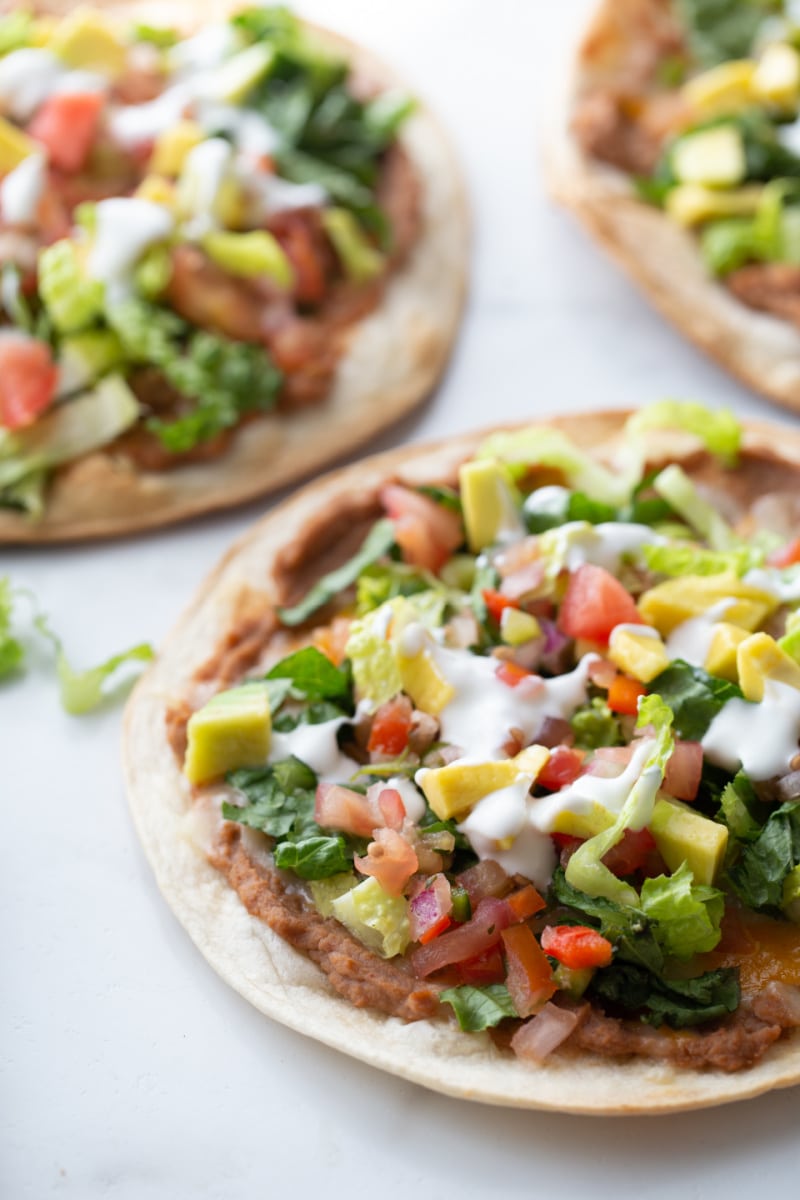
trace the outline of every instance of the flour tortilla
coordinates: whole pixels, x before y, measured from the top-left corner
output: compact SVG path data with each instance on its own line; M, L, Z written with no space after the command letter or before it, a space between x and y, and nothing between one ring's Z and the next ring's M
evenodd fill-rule
M429 111L420 104L399 136L422 181L422 229L408 261L391 277L378 308L353 325L330 394L320 403L293 413L266 415L239 428L230 447L217 460L161 472L140 471L121 456L100 450L57 470L50 483L45 514L38 522L0 509L0 542L38 543L118 536L156 527L249 500L303 478L350 453L409 414L432 392L445 367L455 340L466 293L468 248L468 217L466 197L459 170L447 138ZM226 5L102 5L122 19L138 18L185 26L225 13ZM316 33L372 78L391 86L403 86L390 70L366 50L334 34L314 28ZM48 4L51 11L73 6ZM228 4L228 12L245 6Z
M611 83L635 53L636 42L658 5L657 0L603 0L578 54L565 102L556 105L557 119L547 150L548 183L554 197L575 213L589 232L646 294L655 307L699 347L753 389L784 406L800 412L800 333L787 321L751 310L709 275L699 252L696 236L678 226L661 211L638 200L627 175L586 155L569 129L574 103L589 85Z
M232 549L209 577L167 641L156 663L138 683L126 712L124 758L127 788L136 826L164 897L210 964L237 991L268 1016L374 1066L443 1093L499 1105L601 1114L658 1113L720 1104L800 1082L800 1030L784 1037L755 1068L730 1075L717 1071L696 1072L635 1060L621 1064L587 1055L534 1068L497 1049L487 1034L463 1034L445 1017L411 1024L351 1005L332 990L323 973L247 911L223 876L210 866L202 850L203 833L190 813L190 790L166 737L165 716L168 707L184 699L194 708L214 690L213 683L196 684L194 675L255 604L267 615L279 599L275 574L283 552L300 550L344 505L369 502L389 479L415 485L454 479L458 465L472 454L485 434L473 434L428 447L404 449L368 459L308 486L256 524ZM773 468L779 448L782 463L800 472L800 434L765 424L749 425L745 445L759 475ZM610 412L560 418L548 423L564 430L579 445L602 453L613 445L628 413ZM692 454L698 448L694 439L660 434L652 461Z

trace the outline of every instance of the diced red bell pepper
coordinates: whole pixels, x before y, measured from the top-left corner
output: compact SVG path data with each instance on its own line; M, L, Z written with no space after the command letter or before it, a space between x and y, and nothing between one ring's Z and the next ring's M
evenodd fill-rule
M779 568L785 568L800 563L800 536L789 542L784 546L775 551L769 555L768 561L770 565Z
M502 661L495 674L499 680L510 687L516 687L523 680L531 677L531 673L513 662L509 661Z
M85 166L95 139L100 116L106 98L101 92L65 93L52 95L38 110L27 130L30 135L46 147L51 164L66 173L73 174L82 170Z
M452 923L450 915L443 915L439 920L425 930L419 937L420 944L424 945L431 941L445 931Z
M499 624L501 620L503 612L510 608L519 609L519 603L498 591L490 589L482 589L482 595L489 615L495 622Z
M405 695L399 695L380 706L374 716L367 747L370 752L376 752L394 757L401 754L407 748L412 722L413 708L410 700Z
M607 645L612 630L617 624L643 623L632 596L614 576L602 567L587 563L579 567L571 577L558 614L558 624L562 631L571 637L584 639Z
M638 681L622 674L618 674L609 687L607 702L609 709L613 712L624 715L636 715L638 711L638 700L647 693L644 685Z
M506 961L506 983L516 1010L520 1016L529 1016L545 1003L557 989L552 970L545 954L528 925L520 924L503 931L502 938Z
M9 334L0 338L0 425L10 430L18 430L31 425L50 405L55 395L58 373L49 349L45 343L22 334Z
M596 931L585 926L546 926L541 935L541 946L547 955L555 958L565 966L572 969L598 968L608 966L612 960L613 952L612 943Z
M546 907L546 902L533 885L528 885L504 898L509 907L515 920L521 922L526 920Z

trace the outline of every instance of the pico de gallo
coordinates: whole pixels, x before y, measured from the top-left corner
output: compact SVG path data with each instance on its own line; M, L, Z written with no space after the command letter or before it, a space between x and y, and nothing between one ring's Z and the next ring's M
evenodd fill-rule
M105 446L140 470L159 470L221 455L239 425L271 410L292 410L324 400L332 385L346 329L378 304L383 284L413 246L421 221L417 171L397 137L413 106L408 96L380 87L283 7L252 7L188 34L168 26L114 23L102 12L80 7L58 18L16 8L0 17L0 506L41 515L49 476L59 467Z
M183 769L196 797L214 805L230 845L243 839L256 857L249 863L214 852L248 906L311 954L348 998L411 1019L453 1013L464 1031L491 1031L520 1058L537 1064L554 1052L653 1057L695 1068L744 1069L800 1024L800 550L792 529L794 493L747 497L727 519L741 452L741 428L729 413L669 401L631 416L612 463L594 460L556 429L541 426L490 435L454 479L418 486L388 481L379 493L381 510L357 553L278 613L283 657L220 693L188 718ZM665 428L692 435L693 457L651 465L653 443ZM710 492L689 467L713 463L719 490ZM280 892L290 893L291 921L279 924Z

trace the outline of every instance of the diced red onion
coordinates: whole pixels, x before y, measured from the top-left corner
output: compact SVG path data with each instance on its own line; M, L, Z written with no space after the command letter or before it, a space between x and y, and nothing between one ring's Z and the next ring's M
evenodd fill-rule
M452 910L452 896L450 884L444 875L438 873L428 884L414 896L409 905L409 917L411 937L412 941L419 941L426 931L434 926L444 917L449 915Z
M542 1062L570 1036L580 1021L580 1015L578 1011L563 1009L548 1001L541 1011L523 1024L511 1038L511 1047L516 1055L525 1061L536 1063Z
M449 965L478 957L498 944L502 930L511 925L512 915L508 905L504 901L488 897L480 902L471 920L451 931L446 932L429 943L414 950L411 957L416 976L423 978Z
M564 718L546 717L533 739L534 743L550 748L554 748L560 745L572 745L574 741L574 735L571 725Z
M542 585L545 575L544 564L540 561L534 561L517 569L505 576L500 587L501 594L513 600L519 600L536 592Z
M588 671L588 676L591 682L596 686L606 690L610 687L617 675L617 668L605 658L599 658L589 664Z

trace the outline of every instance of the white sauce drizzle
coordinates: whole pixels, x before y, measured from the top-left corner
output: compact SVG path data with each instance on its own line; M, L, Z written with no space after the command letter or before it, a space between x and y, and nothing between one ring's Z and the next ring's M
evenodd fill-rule
M95 240L87 262L88 274L106 284L108 298L113 302L123 299L129 294L131 273L142 253L151 245L168 237L172 231L174 222L171 214L165 207L143 199L115 197L97 203Z
M5 221L11 225L34 225L36 220L36 211L43 192L47 176L46 165L46 157L42 154L31 154L4 178L0 184L0 210Z
M542 537L547 539L546 545L551 548L552 557L563 567L573 572L586 563L599 566L615 574L626 557L636 558L643 546L664 544L666 539L648 526L634 523L608 522L592 525L587 522L569 522L548 532Z
M51 93L56 83L65 73L65 68L59 59L48 50L37 48L23 48L11 52L0 59L0 110L12 116L15 120L26 122Z
M425 800L412 781L404 777L391 777L385 782L384 786L398 791L405 807L407 817L417 825L422 819L426 810Z
M668 637L666 643L667 652L671 660L680 658L692 665L703 667L708 656L717 626L730 607L737 602L730 598L716 603L703 613L679 624Z
M344 717L314 725L302 723L289 733L273 732L269 757L269 762L276 762L293 755L306 764L318 775L320 782L346 783L358 769L358 764L342 753L337 743L337 732L348 719Z
M240 40L234 27L228 22L216 22L207 25L199 32L191 37L182 40L168 51L168 64L171 71L178 75L190 75L209 70L217 66L239 49Z
M800 569L783 570L766 568L755 568L745 574L743 581L772 595L784 603L789 603L800 600Z
M556 861L555 849L549 836L540 832L530 823L530 815L535 802L528 794L529 784L527 779L523 778L513 784L488 795L481 800L470 815L458 828L465 833L479 858L496 860L508 874L522 874L540 887L546 887L550 882Z
M183 230L190 238L200 238L217 226L214 214L214 207L222 185L230 170L234 152L230 143L222 138L210 138L194 147L187 156L179 183L179 196L193 216Z
M642 773L644 763L654 747L654 738L643 738L637 746L623 772L614 778L588 774L581 776L572 784L550 796L540 798L534 801L530 819L535 828L544 833L550 834L555 831L557 819L563 812L570 812L578 815L590 812L598 804L614 815L618 815L626 801L634 784Z
M140 104L114 107L108 114L108 127L114 139L124 147L130 148L154 140L162 133L178 124L185 114L194 94L190 84L181 82L169 87L153 100Z
M763 700L757 704L739 698L729 700L713 720L702 742L704 752L711 762L733 772L740 766L754 780L761 781L786 773L800 741L800 690L773 679L765 679Z

